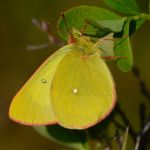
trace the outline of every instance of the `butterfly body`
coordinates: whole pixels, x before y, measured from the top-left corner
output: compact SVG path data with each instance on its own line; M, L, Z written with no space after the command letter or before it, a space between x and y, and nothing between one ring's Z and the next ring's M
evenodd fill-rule
M60 49L46 60L27 82L14 98L10 107L9 115L11 119L23 124L32 125L43 125L54 124L56 123L66 128L75 129L84 129L89 127L104 119L111 111L113 108L116 100L116 96L114 83L110 72L104 61L99 57L98 49L94 45L90 40L84 37L77 37L74 42Z

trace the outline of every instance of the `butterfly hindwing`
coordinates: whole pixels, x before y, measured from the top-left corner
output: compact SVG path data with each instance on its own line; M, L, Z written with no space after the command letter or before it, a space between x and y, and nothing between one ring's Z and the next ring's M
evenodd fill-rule
M51 97L53 109L55 115L59 124L67 128L83 129L93 125L105 118L112 109L115 103L115 89L112 77L106 65L102 59L101 60L96 52L94 55L84 55L80 50L75 50L68 53L63 58L58 66L53 79L52 84Z

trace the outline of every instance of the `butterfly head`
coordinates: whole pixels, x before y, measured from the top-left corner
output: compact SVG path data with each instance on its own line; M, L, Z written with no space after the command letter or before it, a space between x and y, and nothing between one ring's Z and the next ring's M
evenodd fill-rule
M90 37L85 36L82 34L83 33L79 31L73 28L73 29L68 39L68 44L74 44L76 48L76 49L81 51L85 54L90 55L95 53L98 49L95 45L91 40Z

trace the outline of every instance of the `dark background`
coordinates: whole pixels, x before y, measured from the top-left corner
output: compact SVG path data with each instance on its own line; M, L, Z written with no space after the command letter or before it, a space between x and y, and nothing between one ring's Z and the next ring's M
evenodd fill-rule
M56 33L56 28L57 20L59 17L60 12L68 9L71 7L83 4L93 5L103 7L105 7L101 0L15 0L11 1L4 0L6 1L1 1L0 8L0 68L0 150L42 150L57 149L59 146L44 138L39 135L30 127L20 125L13 122L9 120L8 115L8 111L9 105L13 97L20 88L32 74L39 65L53 52L57 49L54 45L49 49L33 51L27 51L26 46L30 44L42 44L47 42L47 36L42 32L32 25L31 20L32 18L36 18L42 20L44 19L53 23L52 32ZM137 79L133 76L132 72L127 73L123 73L112 63L109 65L112 72L116 82L117 86L118 100L122 108L125 112L136 130L140 129L139 128L139 123L138 108L140 102L143 102L147 104L147 108L150 108L150 106L145 98L140 94L140 90ZM150 90L150 23L147 22L133 35L131 40L133 49L134 62L140 70L142 77L145 81ZM144 1L141 3L143 8L144 5ZM147 113L150 112L150 109L147 109Z

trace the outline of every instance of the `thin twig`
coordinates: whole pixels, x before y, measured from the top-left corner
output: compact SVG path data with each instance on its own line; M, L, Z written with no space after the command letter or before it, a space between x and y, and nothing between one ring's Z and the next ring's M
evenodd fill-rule
M138 135L137 137L135 146L135 150L139 150L141 145L142 146L144 146L140 143L142 143L142 139L145 140L147 140L143 137L146 135L150 128L150 117L149 119L141 131Z
M124 131L125 129L126 128L117 121L118 120L112 119L112 121L115 125L116 127Z
M141 75L139 70L135 65L132 69L132 71L134 75L138 80L141 92L143 96L145 96L149 101L150 99L150 93L147 87L145 82L141 77Z
M118 113L121 117L125 124L125 125L130 127L129 130L129 134L131 135L134 142L136 141L136 133L129 120L125 114L121 109L119 105L116 105L116 109ZM124 129L125 131L125 128Z
M116 134L114 138L115 142L116 141L118 148L118 150L121 150L122 148L123 138L124 137L120 135L119 130L116 130Z
M144 104L143 102L140 106L140 116L141 126L141 130L137 136L136 139L135 150L145 150L148 142L148 135L149 137L148 133L149 135L148 131L150 128L150 117L146 123L145 122L146 115L145 110L146 112L145 108L146 109ZM142 78L139 70L135 65L132 70L132 71L134 75L137 79L139 83L141 93L149 102L150 100L150 93L147 87L145 82Z

